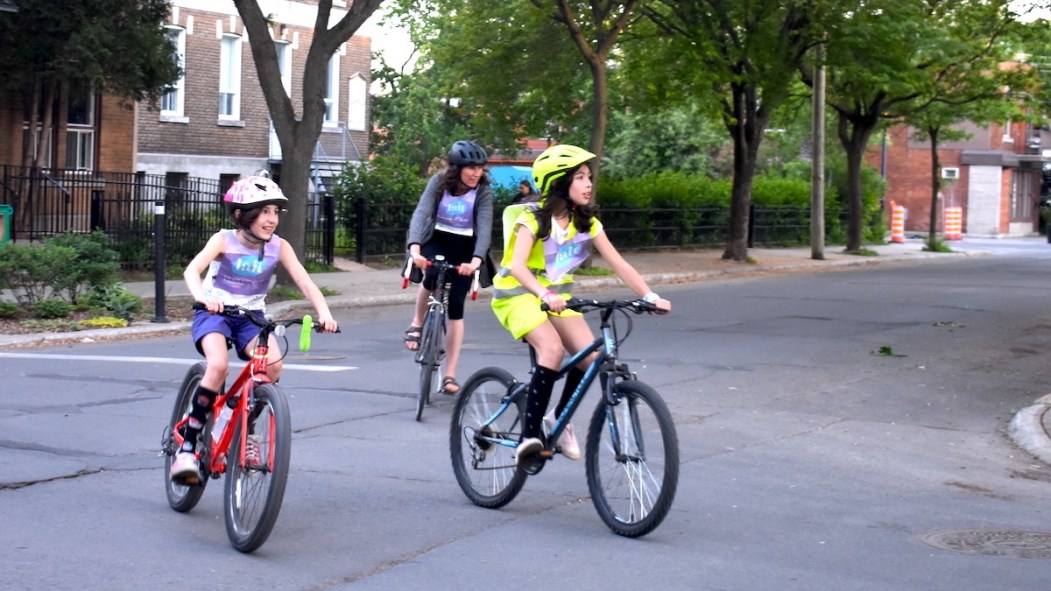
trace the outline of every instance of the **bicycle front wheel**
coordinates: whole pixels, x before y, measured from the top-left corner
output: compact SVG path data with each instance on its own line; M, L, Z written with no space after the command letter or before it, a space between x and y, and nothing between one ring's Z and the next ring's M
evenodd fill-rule
M198 485L185 485L171 480L171 467L178 449L174 434L175 425L185 418L189 413L192 407L193 396L204 375L206 367L203 362L198 362L189 369L178 391L175 403L169 423L164 432L162 444L165 455L165 467L164 472L166 496L172 509L179 512L186 512L195 507L203 494L207 481L207 474ZM202 438L207 436L211 429L204 429Z
M519 396L500 414L494 418L517 381L505 370L491 367L476 372L465 384L452 414L450 433L450 450L454 473L458 484L469 499L477 505L488 508L499 508L510 502L520 491L526 479L525 472L517 469L514 454L521 432L521 424L525 409L525 395Z
M247 435L241 432L242 428L238 425L229 453L225 492L224 514L228 536L234 548L245 553L252 552L265 542L276 522L283 498L289 469L291 434L290 413L285 395L275 384L261 384L254 387L254 404L249 410Z
M420 380L416 411L416 421L421 421L424 407L430 403L430 396L438 379L444 341L443 310L433 305L428 311L421 332L421 339L417 361L420 365Z
M670 509L676 492L679 469L679 457L677 436L670 412L658 393L650 386L634 380L625 380L613 387L618 404L610 405L605 399L598 405L592 417L587 435L586 466L587 480L593 503L602 520L617 534L628 537L637 537L647 534L660 524Z

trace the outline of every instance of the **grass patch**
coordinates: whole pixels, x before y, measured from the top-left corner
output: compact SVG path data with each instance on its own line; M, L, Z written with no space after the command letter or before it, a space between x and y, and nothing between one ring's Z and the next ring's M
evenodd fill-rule
M574 275L583 276L606 276L613 275L613 271L603 267L592 266L587 268L580 268L573 272Z
M855 250L843 250L844 254L859 256L879 256L878 252L871 249L863 248Z

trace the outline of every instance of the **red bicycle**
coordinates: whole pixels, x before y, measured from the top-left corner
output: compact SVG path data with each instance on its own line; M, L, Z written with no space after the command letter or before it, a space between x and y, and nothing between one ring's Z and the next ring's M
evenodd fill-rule
M183 442L181 429L188 419L194 393L205 373L205 362L195 363L187 373L179 390L171 418L162 435L162 449L166 456L165 475L167 501L176 512L188 512L199 502L209 478L218 478L227 472L224 495L224 514L227 533L233 548L246 553L254 551L266 541L278 517L288 476L292 430L286 394L267 377L269 340L271 334L287 339L286 331L289 326L301 324L300 350L309 350L311 332L315 327L310 316L277 322L259 319L239 306L225 306L223 315L245 316L262 329L251 357L229 389L223 389L216 398L210 417L197 445L197 453L203 478L199 484L189 485L172 481L170 477L172 463ZM204 309L200 304L195 304L195 309Z

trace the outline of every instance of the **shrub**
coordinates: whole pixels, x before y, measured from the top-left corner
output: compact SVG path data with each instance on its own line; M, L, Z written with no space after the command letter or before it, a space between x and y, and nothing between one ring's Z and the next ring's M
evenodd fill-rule
M70 262L75 258L76 252L73 248L47 243L40 245L25 245L9 243L0 246L0 288L6 288L11 290L19 304L30 310L34 304L56 293L56 286L62 285L69 271Z
M13 318L17 316L21 309L18 305L12 302L4 301L0 301L0 318Z
M104 310L116 317L130 322L135 314L140 310L142 301L141 297L128 291L121 283L112 283L105 286L96 286L86 298L91 307Z
M110 248L108 244L109 239L104 233L97 231L90 234L80 234L68 233L51 238L46 241L46 245L70 248L75 253L65 266L65 273L53 287L54 291L63 293L69 302L76 303L82 293L93 287L105 285L113 281L119 268L118 253Z
M32 311L37 318L48 319L66 318L70 315L74 308L72 304L63 300L54 298L48 298L36 301L32 306Z

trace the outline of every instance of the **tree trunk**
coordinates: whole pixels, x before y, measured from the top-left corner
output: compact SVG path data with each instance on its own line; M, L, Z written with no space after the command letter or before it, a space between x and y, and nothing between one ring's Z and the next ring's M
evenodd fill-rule
M593 183L597 186L600 170L601 157L603 149L608 117L608 93L607 82L608 74L605 64L605 60L601 55L599 58L590 64L593 84L592 90L590 152L600 156L595 161L592 167L593 171Z
M733 138L733 173L729 223L727 243L722 258L730 260L748 261L748 232L751 204L751 192L755 171L758 149L768 116L762 109L754 88L735 85L732 90L733 102L728 113L724 112L727 127Z
M937 252L936 246L938 227L938 206L939 172L940 164L938 154L938 141L939 130L936 128L931 128L927 130L930 137L929 139L931 146L931 177L932 189L930 207L928 246L929 250L933 252Z
M853 122L841 112L838 119L838 134L847 156L847 190L848 222L846 251L852 252L861 250L863 230L863 207L861 173L863 160L869 137L875 129L878 119L867 117Z

